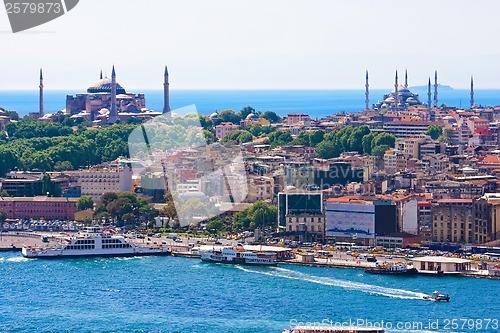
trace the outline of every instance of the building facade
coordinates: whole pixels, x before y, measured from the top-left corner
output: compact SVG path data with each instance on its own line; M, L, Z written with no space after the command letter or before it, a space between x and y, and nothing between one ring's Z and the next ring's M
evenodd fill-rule
M96 203L104 193L111 192L119 193L120 192L132 191L132 169L129 164L114 163L113 164L97 166L87 170L79 170L78 183L80 186L82 196L90 196Z
M468 243L474 243L474 204L472 199L442 199L437 201L432 207L433 225L433 242L439 242Z
M6 213L7 218L12 219L33 219L56 220L73 220L77 209L76 204L78 199L74 198L51 197L43 196L36 196L34 197L0 197L0 210Z

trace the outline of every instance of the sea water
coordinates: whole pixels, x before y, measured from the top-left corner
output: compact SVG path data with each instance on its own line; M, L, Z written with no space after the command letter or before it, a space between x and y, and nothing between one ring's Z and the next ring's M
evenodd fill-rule
M361 269L328 268L281 265L274 267L251 267L206 263L198 259L175 257L150 257L43 260L39 259L23 259L20 253L0 253L0 332L197 332L238 333L278 332L302 322L347 323L365 323L369 325L392 325L388 332L497 332L500 315L500 280L460 277L401 277L365 274ZM449 294L452 300L448 303L430 302L422 298L435 290Z
M351 112L360 111L365 108L365 99L364 90L172 90L170 94L171 109L175 109L194 104L201 114L208 115L216 110L221 111L227 109L238 111L247 106L252 106L258 111L273 111L282 116L286 116L289 112L303 112L308 114L313 118L318 118L342 112ZM21 116L26 115L30 112L38 112L39 104L39 99L38 91L0 91L0 107L10 110L16 110ZM470 106L470 92L466 90L458 90L444 89L439 92L439 104L466 108ZM45 112L51 113L65 108L66 95L79 93L83 91L56 91L46 90L44 94ZM500 105L500 90L476 90L474 96L476 105L491 106ZM137 93L144 93L147 107L156 111L163 111L163 90L147 90L145 91L133 91ZM371 104L383 99L386 90L371 90L370 95ZM423 102L427 102L427 92L417 89L412 92L420 93L420 98Z

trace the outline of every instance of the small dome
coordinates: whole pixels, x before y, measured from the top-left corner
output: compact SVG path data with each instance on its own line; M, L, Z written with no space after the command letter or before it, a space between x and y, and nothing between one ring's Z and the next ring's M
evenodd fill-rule
M209 117L212 119L217 119L219 115L217 111L213 112L212 115L211 113Z
M259 117L253 113L251 113L247 115L246 120L256 119Z
M106 108L102 108L98 113L102 115L107 114L109 113L109 109Z
M105 78L99 80L93 84L87 89L87 93L111 93L112 87L112 80L109 78L105 77ZM124 88L118 83L117 82L116 93L119 94L126 94L126 92Z
M384 100L385 103L395 103L395 98L391 96Z
M420 103L414 98L412 97L408 97L410 98L406 99L406 103L411 104L409 105L413 104L417 104Z

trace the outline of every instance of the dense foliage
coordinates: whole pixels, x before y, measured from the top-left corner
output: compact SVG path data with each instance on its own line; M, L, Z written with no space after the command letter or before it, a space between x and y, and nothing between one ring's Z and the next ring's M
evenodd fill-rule
M144 199L131 192L121 192L120 194L109 192L104 194L97 203L95 214L97 218L109 220L113 221L116 226L136 226L143 222L149 222L153 221L155 217L159 215L158 211Z
M316 147L317 153L320 158L331 158L338 157L341 153L349 151L356 151L361 154L379 155L381 151L385 152L389 148L395 146L396 139L394 135L384 132L376 134L370 131L367 126L363 126L356 128L348 126L336 131L330 132L324 135L324 140L317 144Z
M35 122L23 119L18 123L8 123L7 130L10 138L0 143L0 176L13 169L24 170L58 171L66 169L74 169L113 160L120 156L128 156L127 140L129 135L135 127L134 125L122 125L116 124L112 126L96 130L82 130L74 131L69 127L55 123ZM6 137L0 133L0 137Z

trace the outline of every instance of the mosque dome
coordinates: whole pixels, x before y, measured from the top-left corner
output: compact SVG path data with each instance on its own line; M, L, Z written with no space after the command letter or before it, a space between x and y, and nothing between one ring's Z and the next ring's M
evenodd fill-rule
M105 77L105 78L99 80L93 84L87 89L87 93L111 93L112 87L112 80L109 78ZM119 94L126 94L126 92L124 88L118 83L117 82L116 93Z
M391 96L387 98L383 101L386 103L395 103L395 98Z
M251 113L247 115L246 120L249 120L256 119L259 117L253 113Z
M213 120L218 118L219 115L217 111L213 112L212 115L211 113L209 117Z
M412 97L410 97L406 99L406 103L407 103L411 105L420 103L419 102L419 101Z

